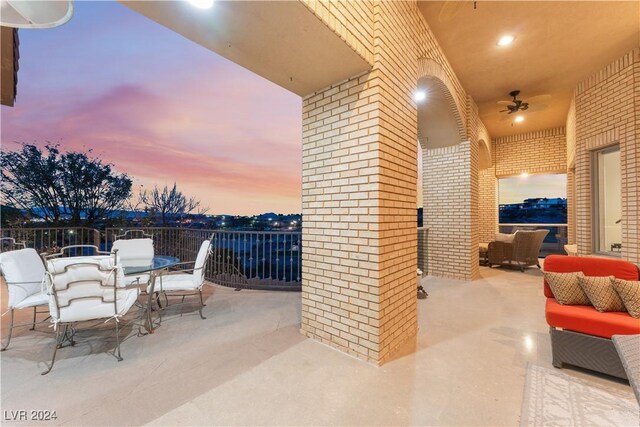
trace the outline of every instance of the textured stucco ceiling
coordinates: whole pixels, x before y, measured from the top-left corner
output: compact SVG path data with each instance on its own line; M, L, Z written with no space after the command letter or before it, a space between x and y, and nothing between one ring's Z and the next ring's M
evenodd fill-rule
M564 126L573 91L577 83L634 48L640 46L640 1L608 1L602 2L580 1L478 1L475 10L472 1L420 1L419 7L462 84L478 105L481 117L492 136L496 137L542 129ZM523 100L540 94L549 94L553 97L543 104L549 106L541 111L524 113L524 123L515 124L498 111L505 108L497 105L497 101L509 99L508 92L519 88ZM508 47L497 47L497 41L503 34L513 34L517 39Z
M337 82L361 73L371 68L369 63L348 46L346 42L313 15L303 3L296 1L217 1L212 8L205 10L195 8L186 1L119 1L126 6L273 82L303 97Z

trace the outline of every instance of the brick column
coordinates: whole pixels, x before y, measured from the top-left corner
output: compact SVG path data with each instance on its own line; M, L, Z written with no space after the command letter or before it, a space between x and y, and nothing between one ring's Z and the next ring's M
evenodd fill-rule
M417 329L416 309L417 267L416 204L417 173L416 108L411 98L416 85L415 42L410 34L396 31L394 18L415 12L415 5L410 3L374 2L374 64L371 72L336 84L303 100L303 216L302 333L355 356L376 363L385 363L404 342L415 337ZM399 73L390 75L387 69L397 69Z

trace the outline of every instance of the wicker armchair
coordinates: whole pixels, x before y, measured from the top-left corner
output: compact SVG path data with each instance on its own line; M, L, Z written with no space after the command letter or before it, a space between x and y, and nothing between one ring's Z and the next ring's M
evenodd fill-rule
M488 264L491 268L493 265L506 266L518 268L523 272L525 267L536 265L540 269L538 257L542 243L549 231L544 229L533 231L519 231L515 234L512 242L507 242L495 241L488 244Z

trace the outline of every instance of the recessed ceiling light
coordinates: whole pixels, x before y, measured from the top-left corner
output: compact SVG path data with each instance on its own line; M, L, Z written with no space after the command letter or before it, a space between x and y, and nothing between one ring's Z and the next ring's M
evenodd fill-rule
M526 119L522 116L516 116L514 120L516 123L520 123L524 121Z
M511 44L515 39L515 37L511 35L505 35L500 38L497 43L498 46L506 46Z
M414 100L417 102L421 102L427 99L427 94L425 91L421 90L414 92Z
M518 176L523 179L527 179L530 176L529 173L525 172L523 172Z
M203 9L208 9L212 7L214 2L214 0L188 0L189 3L198 8Z

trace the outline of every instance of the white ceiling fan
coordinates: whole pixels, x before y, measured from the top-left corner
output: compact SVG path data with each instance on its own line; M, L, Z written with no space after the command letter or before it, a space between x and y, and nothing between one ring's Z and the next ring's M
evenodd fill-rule
M73 4L72 0L0 0L0 25L8 27L19 28L51 28L59 26L65 23L72 17L73 11Z

